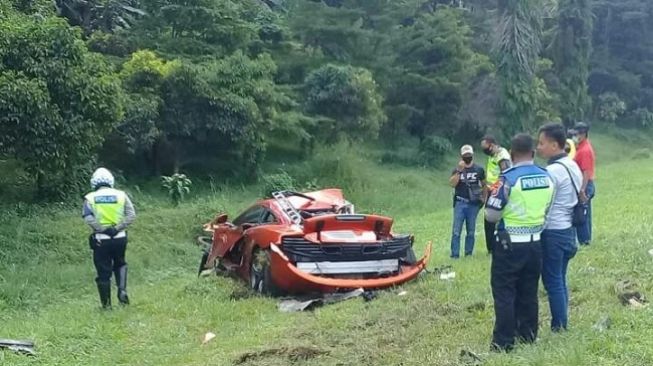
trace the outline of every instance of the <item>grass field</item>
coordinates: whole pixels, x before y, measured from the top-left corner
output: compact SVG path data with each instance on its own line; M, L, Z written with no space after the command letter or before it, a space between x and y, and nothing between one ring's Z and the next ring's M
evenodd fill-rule
M319 308L311 312L287 314L278 312L275 299L248 296L242 283L227 278L196 278L196 271L200 253L193 241L201 225L221 209L233 214L251 203L258 193L259 187L200 188L191 199L175 209L162 196L130 187L139 216L132 230L128 253L132 306L107 312L100 311L93 279L94 273L85 239L87 234L77 208L59 207L11 206L0 215L0 338L34 339L38 357L28 357L0 351L0 365L469 365L474 364L459 356L463 349L479 355L485 365L653 365L653 308L632 309L621 305L613 287L620 280L631 280L645 296L653 294L653 257L646 252L653 247L653 196L651 192L653 161L645 151L632 147L641 142L597 136L594 140L600 162L594 206L595 239L590 247L581 249L570 265L571 308L569 333L553 335L548 329L548 305L543 290L540 297L541 331L538 344L520 347L512 354L493 354L488 352L493 320L492 299L489 286L489 257L485 254L480 221L477 232L477 250L473 257L453 262L448 257L451 217L451 193L446 181L450 167L429 170L369 164L365 155L340 151L328 161L315 161L323 176L333 175L323 183L340 182L359 211L387 214L396 218L396 230L415 233L420 251L429 239L435 246L430 268L451 264L457 277L445 282L430 274L401 288L384 291L371 303L358 299ZM610 319L611 327L602 332L592 326L606 316ZM201 346L202 336L209 330L218 336L212 341ZM408 291L404 297L396 294L401 290Z

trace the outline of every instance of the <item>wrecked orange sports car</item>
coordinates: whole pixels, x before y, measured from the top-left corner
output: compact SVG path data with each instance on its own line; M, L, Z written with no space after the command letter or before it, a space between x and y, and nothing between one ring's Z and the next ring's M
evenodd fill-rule
M423 258L417 260L413 250L413 235L397 235L391 231L393 220L384 216L355 214L353 205L344 198L341 189L326 189L321 191L302 193L289 191L273 192L273 198L259 201L230 222L224 213L203 227L210 234L200 266L200 272L213 269L217 272L232 273L246 280L255 291L271 295L319 292L326 293L359 288L368 289L380 289L400 284L415 278L426 267L431 251L431 243L427 247Z

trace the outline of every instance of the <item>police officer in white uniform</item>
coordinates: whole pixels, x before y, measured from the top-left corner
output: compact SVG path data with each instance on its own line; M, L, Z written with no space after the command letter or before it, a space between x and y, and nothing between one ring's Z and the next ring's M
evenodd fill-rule
M135 220L135 211L131 201L125 192L113 188L114 184L114 177L106 168L99 168L94 172L90 181L93 192L86 194L84 202L82 216L93 231L89 238L89 245L93 252L93 259L97 274L96 281L102 308L111 308L111 275L114 274L117 288L118 301L123 305L130 304L127 292L127 264L125 260L125 255L127 243L127 227Z

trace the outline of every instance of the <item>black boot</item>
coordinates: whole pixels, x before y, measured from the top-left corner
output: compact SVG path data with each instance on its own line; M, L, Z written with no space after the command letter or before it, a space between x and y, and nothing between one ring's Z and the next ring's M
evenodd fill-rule
M110 282L105 282L107 283L102 282L104 283L97 283L97 286L100 299L103 308L106 309L110 309L111 307L111 287Z
M114 273L118 292L117 293L118 299L121 305L129 305L129 300L127 292L127 266L126 264L118 268Z

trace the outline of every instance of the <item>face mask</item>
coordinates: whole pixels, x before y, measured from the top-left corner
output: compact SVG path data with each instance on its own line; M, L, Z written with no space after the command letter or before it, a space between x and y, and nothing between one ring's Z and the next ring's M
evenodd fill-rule
M473 157L463 157L462 159L465 164L469 164L473 161Z
M489 156L493 155L492 154L492 150L489 146L488 148L484 148L483 150L484 154L488 155Z

